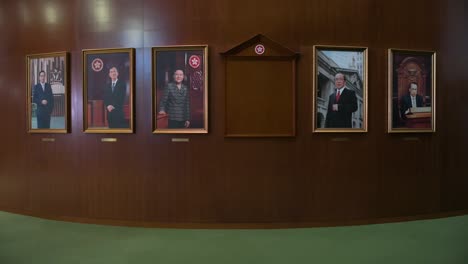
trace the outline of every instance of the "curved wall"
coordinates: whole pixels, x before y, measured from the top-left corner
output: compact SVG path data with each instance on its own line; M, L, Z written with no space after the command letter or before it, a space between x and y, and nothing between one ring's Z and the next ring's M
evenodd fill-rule
M468 109L461 98L468 98L466 6L464 0L430 1L324 0L297 0L175 1L111 0L61 1L11 0L0 3L0 27L2 38L0 45L0 110L2 114L0 165L0 210L14 210L35 215L137 222L196 223L289 222L339 222L440 213L468 209L468 170L466 165L468 153ZM224 69L221 53L259 33L263 34L301 54L297 67L297 136L293 138L224 138ZM152 135L151 126L151 46L179 44L209 44L210 77L209 84L210 133L206 135L189 135L190 143L172 143L172 135ZM311 134L312 54L314 44L361 46L369 46L369 132L361 134ZM136 47L136 134L110 136L118 138L117 143L100 143L103 135L82 133L82 49L111 47ZM437 50L437 132L433 134L386 134L387 48ZM53 51L71 51L71 133L62 135L27 134L25 55ZM44 137L55 137L56 143L40 141ZM344 137L348 141L335 141Z

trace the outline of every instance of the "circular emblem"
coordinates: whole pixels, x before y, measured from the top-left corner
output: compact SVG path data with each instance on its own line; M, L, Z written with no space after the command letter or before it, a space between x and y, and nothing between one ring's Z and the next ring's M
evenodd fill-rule
M96 72L100 72L103 68L104 64L102 60L99 58L97 58L93 60L91 64L92 69Z
M259 44L255 46L255 53L258 55L263 55L265 53L265 49L264 45L260 44Z
M199 67L201 63L201 61L200 57L196 55L192 55L191 57L190 55L189 61L189 65L193 68L195 69Z

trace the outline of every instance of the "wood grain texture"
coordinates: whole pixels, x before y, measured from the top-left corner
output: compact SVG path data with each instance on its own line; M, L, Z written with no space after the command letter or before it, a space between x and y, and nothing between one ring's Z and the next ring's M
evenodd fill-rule
M294 80L295 74L295 59L269 60L263 58L255 59L237 59L235 57L226 59L226 116L225 120L226 124L226 136L266 137L271 136L295 136L295 84Z
M327 0L299 1L269 0L204 1L182 0L167 1L123 0L84 1L34 0L0 2L0 93L3 121L0 134L3 141L0 153L0 209L12 209L37 215L104 221L179 223L251 223L258 222L281 223L333 223L440 213L468 208L468 170L466 165L468 153L468 109L461 98L468 98L466 66L468 38L465 0L430 1ZM296 138L224 138L225 80L223 59L220 53L259 33L263 34L302 55L297 61L296 114ZM209 85L210 133L206 135L186 135L190 142L171 142L175 135L153 135L151 125L151 46L209 44ZM312 45L364 46L369 48L368 134L312 134ZM135 133L112 135L118 139L116 143L103 143L100 139L109 135L82 134L82 49L135 47ZM418 140L404 140L408 135L386 134L387 48L398 48L437 51L437 134L410 135ZM71 133L62 135L27 135L25 108L26 54L69 50L71 75ZM55 142L43 142L42 137L55 138Z

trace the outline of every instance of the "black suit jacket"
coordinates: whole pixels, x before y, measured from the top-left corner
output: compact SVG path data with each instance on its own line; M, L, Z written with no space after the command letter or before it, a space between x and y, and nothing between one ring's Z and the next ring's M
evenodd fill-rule
M349 89L345 88L341 93L340 98L338 102L336 102L336 91L332 94L329 97L328 107L325 125L326 128L352 128L352 113L356 111L358 107L357 104L357 98L355 92ZM338 104L338 111L333 111L332 104Z
M124 113L123 109L126 95L126 85L122 80L117 80L113 92L112 89L112 82L108 84L105 89L104 97L105 111L107 112L107 116L108 124L109 128L123 128L128 126L125 121ZM114 108L110 113L107 108L111 104Z
M112 105L115 109L114 110L120 111L123 111L124 101L125 103L126 90L126 86L124 82L118 79L114 88L114 90L112 93L112 82L111 82L106 86L104 94L104 102L106 109L108 105Z
M408 109L412 107L411 96L408 94L404 96L403 97L401 101L401 117L403 118L405 117L405 113ZM423 97L419 95L416 95L416 106L419 107L423 107Z
M49 83L45 83L45 88L43 91L41 83L38 83L34 86L33 91L33 101L37 106L37 114L40 116L46 115L50 115L52 113L54 106L54 100L53 93L51 87ZM46 100L47 101L47 105L42 105L42 100Z

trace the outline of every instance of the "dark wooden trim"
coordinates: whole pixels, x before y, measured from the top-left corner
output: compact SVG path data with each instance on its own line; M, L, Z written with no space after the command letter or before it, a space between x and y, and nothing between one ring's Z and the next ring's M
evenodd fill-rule
M239 44L225 52L221 53L221 55L226 56L237 56L235 55L250 46L254 44L259 42L264 43L273 48L285 54L284 56L290 56L294 57L298 56L298 54L288 48L283 46L280 44L261 34L259 34L255 36L240 44Z
M29 211L23 210L0 208L0 211L56 221L60 221L85 224L93 224L113 226L132 227L157 228L192 229L279 229L302 228L330 227L367 225L393 223L437 219L468 215L468 210L461 210L409 216L392 217L365 219L338 221L326 221L300 222L229 222L225 223L205 222L196 223L192 222L174 222L172 223L166 222L131 221L111 219L94 219L78 217L68 216L46 215L46 214L37 215Z

